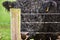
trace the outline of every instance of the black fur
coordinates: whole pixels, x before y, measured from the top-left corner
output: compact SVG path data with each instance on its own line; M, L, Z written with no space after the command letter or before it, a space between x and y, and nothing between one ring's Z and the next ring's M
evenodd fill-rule
M2 5L3 5L9 12L10 8L15 8L17 5L17 8L20 8L23 14L24 13L38 13L36 12L41 13L41 12L44 13L46 12L46 8L49 7L49 9L48 13L51 12L49 13L54 12L55 13L57 9L56 8L56 4L52 3L55 1L51 2L49 1L47 2L42 4L41 2L42 5L39 4L38 6L38 3L33 5L29 2L31 1L22 2L18 1L19 2L15 2L5 1L5 3L4 1ZM36 7L35 9L34 7L37 5L37 9ZM11 7L9 7L10 4ZM40 8L38 8L38 7L42 7ZM34 1L33 3L35 3ZM18 6L18 4L19 4L19 5ZM55 5L52 5L53 4ZM32 6L31 7L31 5L32 5ZM31 12L31 10L32 10L32 11Z
M15 4L14 5L15 2L6 1L2 3L3 7L5 7L9 12L10 10L10 8L14 8ZM9 7L10 6L12 7Z
M36 10L32 8L29 4L29 1L28 2L23 2L23 3L19 2L19 5L18 6L20 5L20 7L19 8L21 8L22 13L29 13L30 12L36 13ZM57 25L57 24L44 24L44 26L42 30L43 32L56 32L56 31L60 31L60 29L59 29L59 24ZM39 35L34 35L34 32L33 35L34 35L33 37L35 40L40 40L40 37L42 40L49 40L49 37L51 37L52 38L52 40L56 40L55 36L56 37L56 35L53 35L53 34L43 34L41 35L39 34ZM47 4L45 5L44 9L41 10L40 9L37 9L39 11L39 14L40 12L47 12L45 10L49 6L50 7L50 10L48 11L48 13L54 12L54 13L58 10L59 13L60 9L56 7L56 5L52 5L51 2L48 2L48 5ZM5 2L3 2L3 5L7 10L10 11L10 8L15 8L16 5L16 2L9 2L9 1L5 1ZM53 16L53 15L52 16L51 15L50 16L48 15L48 16L45 16L45 19L43 20L45 22L47 21L47 22L55 22L55 21L60 21L60 20L58 20L58 18L60 18L60 16ZM31 20L34 19L33 16ZM24 28L25 26L24 26L25 24L23 26L24 29L26 29ZM59 7L59 3L57 3ZM27 20L27 16L25 21ZM22 22L24 18L22 18ZM38 26L34 26L34 27L38 27ZM9 7L9 4L11 7ZM41 7L37 5L38 7ZM35 20L38 20L35 18ZM57 29L55 28L58 27ZM55 10L55 8L57 9ZM34 29L34 31L36 30ZM26 30L27 32L28 30ZM39 31L41 31L40 29ZM30 19L31 17L29 18ZM40 20L39 18L37 17ZM26 26L27 27L28 25ZM31 27L29 28L30 29ZM57 19L55 20L55 19ZM30 26L32 26L30 25ZM26 5L25 4L26 4ZM49 4L50 4L50 5ZM33 6L33 5L32 6ZM35 6L35 5L34 5ZM43 7L43 6L42 7ZM31 8L31 9L30 8ZM52 8L52 9L51 9ZM31 11L32 10L32 11ZM51 19L52 18L52 19ZM40 26L39 26L40 27ZM28 29L28 28L27 28ZM37 29L37 28L36 29ZM23 30L23 29L22 29ZM58 29L58 30L57 30ZM24 31L25 31L25 30Z

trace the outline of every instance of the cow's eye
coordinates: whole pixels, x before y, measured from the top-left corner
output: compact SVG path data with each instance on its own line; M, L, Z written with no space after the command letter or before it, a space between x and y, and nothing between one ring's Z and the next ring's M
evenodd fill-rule
M9 7L12 7L10 4Z

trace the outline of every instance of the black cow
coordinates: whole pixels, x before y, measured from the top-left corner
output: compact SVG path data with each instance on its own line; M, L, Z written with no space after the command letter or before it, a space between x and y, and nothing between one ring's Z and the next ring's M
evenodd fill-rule
M56 1L48 1L47 2L45 1L45 2L41 3L42 5L39 4L41 2L39 1L36 3L36 1L33 1L33 3L32 4L30 0L25 0L25 1L18 1L18 2L9 2L9 1L5 1L5 2L3 2L3 5L8 11L10 11L10 8L21 8L22 13L57 13L57 9L59 13L59 7L57 8L57 6L59 3L57 3ZM50 40L50 37L52 38L52 40L56 40L55 36L53 34L42 34L41 35L39 34L39 35L38 34L35 34L35 32L31 33L29 32L30 37L29 38L28 40L32 37L34 38L34 40L39 40L42 39L42 40ZM46 25L46 24L43 24L45 26L41 29L40 30L38 29L38 31L41 31L41 32L53 32L54 31L54 32L58 30L56 30L56 26L58 26L58 28L59 30L58 31L60 30L58 25L56 25L55 24L53 25L52 23L52 27L51 24L48 24ZM48 16L45 16L44 20L43 21L45 22L48 21L48 22L53 22L53 21L55 22L54 20L55 20L55 17L56 17L56 22L58 18L60 17L60 16L57 16L57 17L56 16L54 17L50 15L50 16L48 15ZM25 28L22 28L22 31L29 31L27 30L28 28L26 28L26 30L25 30ZM35 26L32 24L32 26L36 27L33 31L37 28L37 26ZM26 37L25 35L23 35L23 39L25 39ZM27 27L28 26L29 27L28 25L26 25L25 26L23 25L23 27ZM36 4L34 4L35 2ZM51 20L50 18L52 18ZM30 30L32 30L29 28ZM37 7L36 7L37 4ZM31 28L31 25L30 25ZM36 18L36 17L35 18ZM58 21L59 21L59 20ZM54 25L55 25L55 26ZM54 26L54 27L53 26ZM54 28L55 27L55 28ZM42 30L42 31L41 30Z

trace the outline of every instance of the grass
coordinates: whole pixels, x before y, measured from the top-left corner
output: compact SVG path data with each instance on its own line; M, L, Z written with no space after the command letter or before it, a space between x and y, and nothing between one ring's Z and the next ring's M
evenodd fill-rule
M3 2L7 0L0 0L0 40L11 40L11 38L10 33L11 35L10 30L10 14L9 13L2 5Z
M10 15L8 11L2 6L2 2L6 1L4 0L0 0L0 24L3 23L9 23L10 21Z
M10 33L10 29L8 28L0 28L0 32L1 36L0 34L1 38L0 40L11 40Z
M2 5L3 2L6 1L17 1L15 0L0 0L0 40L11 40L11 36L10 29L10 14Z

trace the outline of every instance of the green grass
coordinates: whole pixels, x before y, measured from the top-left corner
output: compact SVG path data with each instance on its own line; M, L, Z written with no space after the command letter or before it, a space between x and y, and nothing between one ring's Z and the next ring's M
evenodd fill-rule
M0 0L0 23L9 23L10 21L10 15L8 11L2 6L2 2L6 1L4 0Z
M1 38L0 40L11 40L10 31L10 29L8 28L0 28L0 32L1 36L0 34Z
M10 15L8 11L2 6L2 2L7 1L5 0L0 0L0 35L1 33L0 37L2 37L0 40L11 40L11 38L10 33L11 35L10 30Z
M11 40L11 36L10 29L10 14L2 5L2 3L5 1L9 1L7 0L0 0L0 37L3 37L1 38L0 39L1 40ZM8 0L11 1L16 1L14 0Z

